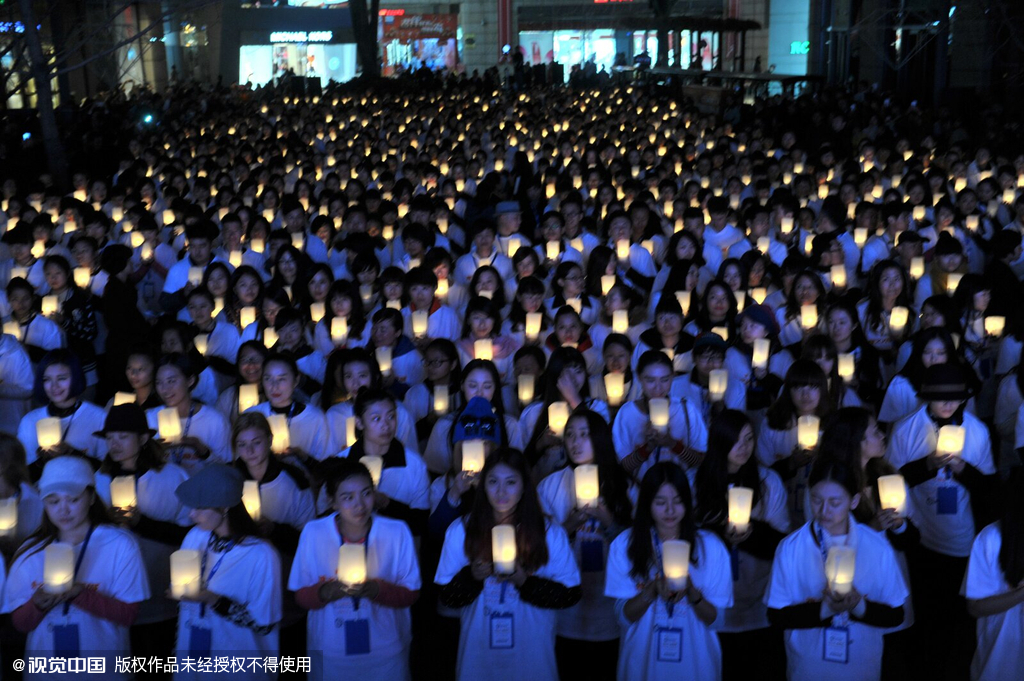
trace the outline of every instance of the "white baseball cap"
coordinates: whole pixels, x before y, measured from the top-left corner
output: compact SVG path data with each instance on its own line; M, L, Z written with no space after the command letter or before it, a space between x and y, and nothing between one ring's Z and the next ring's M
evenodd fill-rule
M38 485L40 496L44 498L50 495L59 493L72 494L79 494L87 488L95 485L93 468L84 458L77 456L61 456L48 461L45 465Z

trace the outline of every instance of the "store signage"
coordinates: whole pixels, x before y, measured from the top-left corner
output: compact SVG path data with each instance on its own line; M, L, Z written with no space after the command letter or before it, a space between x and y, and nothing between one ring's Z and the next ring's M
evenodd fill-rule
M302 31L279 31L270 33L270 43L298 43L321 42L330 42L333 38L333 31L314 31L310 32Z
M809 41L792 41L790 48L790 55L805 55L809 54Z
M386 17L383 21L382 33L385 40L395 40L404 41L434 39L455 39L458 27L458 14L408 14L403 16Z
M404 16L406 10L402 9L383 9L379 10L379 17Z
M607 4L616 3L614 4L623 3L630 3L634 0L593 0L594 4Z

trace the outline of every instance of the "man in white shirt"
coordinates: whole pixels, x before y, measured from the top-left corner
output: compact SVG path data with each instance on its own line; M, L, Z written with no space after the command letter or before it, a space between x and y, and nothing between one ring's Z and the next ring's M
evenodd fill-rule
M734 225L728 223L730 209L727 198L720 196L708 198L707 206L710 222L704 232L704 258L710 271L717 274L719 267L727 255L731 246L743 240L744 236L743 232Z

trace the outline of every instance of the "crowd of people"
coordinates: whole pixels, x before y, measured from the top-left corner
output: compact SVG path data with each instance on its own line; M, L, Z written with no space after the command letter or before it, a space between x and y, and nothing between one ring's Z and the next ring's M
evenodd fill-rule
M183 661L230 657L263 659L231 675L272 679L285 658L310 657L318 678L417 679L987 679L1024 679L1024 429L1023 308L1024 151L989 117L976 126L866 90L821 92L704 113L673 91L624 84L599 91L540 86L510 93L466 78L459 87L332 92L310 99L222 90L146 100L155 122L124 122L128 106L96 107L85 117L68 193L10 168L1 189L0 514L4 676L15 658L106 657L111 679L131 676L113 658L177 659L176 679L211 675Z

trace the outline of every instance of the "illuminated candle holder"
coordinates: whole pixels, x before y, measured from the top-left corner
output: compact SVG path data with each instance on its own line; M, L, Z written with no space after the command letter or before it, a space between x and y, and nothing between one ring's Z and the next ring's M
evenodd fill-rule
M797 422L799 446L808 450L816 448L818 444L820 436L820 418L815 415L805 415L798 418Z
M428 328L428 312L425 310L417 310L411 312L411 323L414 337L418 338L422 338L426 336Z
M597 506L599 497L599 485L598 466L591 464L578 465L574 470L574 478L577 507L582 508L591 508Z
M818 310L816 305L812 304L802 304L800 310L800 320L802 329L806 331L814 329L818 324Z
M310 316L313 323L318 323L325 316L326 310L325 303L321 302L314 302L310 304Z
M908 308L901 306L895 306L890 313L889 327L894 335L901 335L905 329L909 319L909 312Z
M283 454L288 450L291 445L290 440L290 432L286 414L274 414L266 417L270 426L272 435L272 442L271 449L276 454Z
M628 331L629 327L628 310L615 310L612 314L612 329L614 333L624 334Z
M561 401L551 402L548 408L548 420L549 426L553 433L558 437L562 437L569 415L569 406L567 402Z
M690 547L689 542L681 540L666 540L662 545L662 568L669 590L676 593L684 591L687 587L689 571Z
M375 349L375 357L379 366L382 375L386 376L390 374L392 370L392 348L384 346Z
M604 375L604 382L608 404L616 407L622 404L624 396L624 383L625 375L620 373L610 373Z
M1002 316L990 316L984 318L984 326L986 334L993 337L999 337L1003 335L1006 319Z
M526 314L525 327L525 334L527 339L532 340L536 340L539 336L541 328L542 318L542 313L538 312L529 312Z
M768 365L770 349L770 340L765 338L759 338L754 340L753 344L752 363L752 367L756 369L766 369Z
M62 442L62 429L60 417L45 417L36 422L36 427L37 443L40 448L46 450L57 447Z
M0 499L0 537L11 537L16 534L18 519L18 496L13 496L4 499Z
M91 270L87 267L78 267L74 269L73 276L75 284L78 288L85 289L89 287L92 275Z
M339 547L337 570L336 574L338 581L349 587L357 586L365 582L367 578L366 545L361 543L346 543Z
M838 374L844 381L848 382L853 379L855 372L855 357L853 353L838 353Z
M467 440L462 442L462 471L473 474L478 473L482 470L485 460L486 450L484 440L474 439L476 440Z
M136 480L133 474L113 477L110 483L110 490L111 506L119 509L126 510L134 508L137 504L137 497Z
M256 384L244 384L239 386L238 393L238 406L239 414L243 413L259 404L259 386Z
M906 501L907 495L905 481L902 475L897 474L881 476L877 480L881 509L893 509L899 515L904 515L906 510Z
M738 486L729 488L728 493L728 505L729 523L734 528L737 533L744 533L749 527L752 509L753 497L753 489Z
M492 560L495 573L508 575L514 573L517 554L516 536L514 526L507 524L502 524L492 527Z
M172 598L179 599L185 596L192 596L198 594L201 590L201 556L199 550L182 549L170 554L170 586Z
M669 421L669 401L664 398L653 398L649 400L649 410L651 425L657 431L662 433L667 432Z
M728 383L728 369L714 369L709 372L708 385L708 394L711 402L721 402L724 398Z
M963 450L965 441L965 430L963 426L951 425L944 425L939 430L937 444L937 452L943 456L960 456Z
M62 594L70 590L73 584L74 576L74 547L68 543L55 542L45 546L44 553L43 588L45 592L54 595Z
M246 480L243 484L243 489L242 502L247 512L254 521L258 521L262 518L261 498L259 482L255 480Z
M478 360L493 361L494 351L493 339L487 339L479 339L474 341L474 357Z
M246 306L241 308L239 315L240 325L242 329L244 329L252 324L256 322L256 309L252 306Z
M825 571L830 590L836 595L844 596L852 591L855 568L856 552L852 546L838 545L829 547L826 559Z
M526 405L533 401L535 394L535 377L531 374L520 374L517 379L518 397L521 404Z
M433 389L433 410L435 414L442 415L447 413L449 409L449 390L447 385L435 385Z

